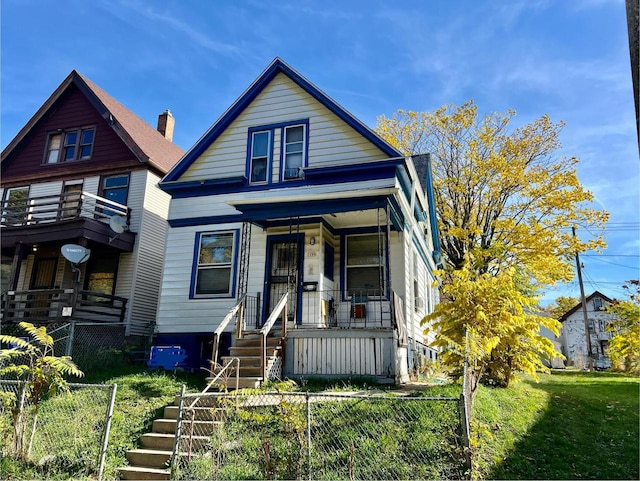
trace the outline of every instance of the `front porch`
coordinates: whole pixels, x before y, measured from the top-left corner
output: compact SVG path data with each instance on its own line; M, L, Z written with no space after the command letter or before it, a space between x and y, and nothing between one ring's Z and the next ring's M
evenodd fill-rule
M36 289L21 291L8 291L3 294L0 311L4 322L17 322L26 321L38 324L46 324L70 321L72 313L75 321L119 323L124 321L127 302L126 298L95 292L83 290L78 291L75 303L75 307L72 311L67 309L74 305L74 289Z

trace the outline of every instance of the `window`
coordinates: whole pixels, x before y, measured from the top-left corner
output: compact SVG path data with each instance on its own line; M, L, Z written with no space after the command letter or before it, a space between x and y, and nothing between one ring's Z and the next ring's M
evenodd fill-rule
M114 176L103 178L103 183L102 196L108 200L123 205L127 205L129 181L129 175L127 174ZM111 215L123 212L115 206L111 208L105 208L104 211L105 214Z
M269 163L270 132L268 131L252 132L251 155L250 182L253 183L266 183Z
M600 298L597 297L593 299L594 309L594 310L598 311L603 310L603 300Z
M107 254L100 254L96 252L89 261L87 267L87 275L85 283L85 290L95 293L110 296L114 294L117 269L118 269L119 255ZM109 302L108 298L97 296L90 296L90 299L99 302Z
M45 160L45 163L50 164L69 161L89 159L91 156L95 133L95 127L71 130L60 133L54 133L49 135Z
M384 287L384 270L385 260L384 253L385 249L384 238L376 234L367 234L365 235L352 235L346 237L346 290L350 296L356 295L357 296L372 295L377 296L381 295Z
M293 126L285 127L284 132L284 154L283 158L284 166L284 179L298 179L301 175L301 170L304 165L304 125Z
M28 207L29 187L15 187L6 189L5 200L2 211L2 224L13 225L22 225L27 221Z
M194 284L192 288L192 296L233 296L233 284L234 264L236 245L236 232L219 232L217 233L202 233L197 235L196 239L197 247L196 251Z
M307 164L307 143L308 119L289 122L252 127L248 131L248 141L246 171L246 176L251 184L255 185L272 183L276 173L279 181L295 180L302 178L302 170Z

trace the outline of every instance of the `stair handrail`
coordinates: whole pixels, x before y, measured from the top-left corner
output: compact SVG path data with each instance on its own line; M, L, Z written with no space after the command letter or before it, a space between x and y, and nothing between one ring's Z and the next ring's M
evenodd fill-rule
M213 378L207 385L199 394L206 394L211 387L216 384L220 377L231 367L234 362L236 363L236 383L235 390L237 391L239 388L240 359L237 357L232 357ZM185 410L191 410L195 406L202 396L197 396L194 400Z
M217 363L219 347L219 342L220 336L224 331L230 322L234 317L244 303L246 295L242 295L238 302L227 314L218 327L214 332L214 343L212 355L212 362Z
M287 320L286 311L289 293L286 292L276 305L263 326L260 331L262 343L261 350L261 358L262 375L263 381L266 381L267 367L266 357L267 343L266 338L273 327L280 314L282 314L282 332L284 337L286 330L286 324Z

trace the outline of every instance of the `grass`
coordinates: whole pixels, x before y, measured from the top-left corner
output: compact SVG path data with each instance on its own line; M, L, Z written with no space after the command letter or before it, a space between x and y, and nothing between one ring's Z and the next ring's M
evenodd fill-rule
M154 419L161 416L163 407L173 402L175 395L179 393L182 385L186 384L191 391L201 390L205 384L204 377L183 372L167 373L161 371L149 372L137 365L123 365L87 375L81 382L91 383L118 384L105 467L104 479L118 479L116 469L126 464L125 452L129 449L137 447L139 436L149 431ZM54 462L39 466L37 458L34 462L20 462L3 455L0 460L0 471L3 479L95 479L95 474L88 473L64 452L62 446L58 446L51 452L57 456ZM75 412L74 419L58 419L59 425L74 427L79 432L80 420L95 417L95 411L106 412L106 405L97 406L93 403L87 403ZM55 398L45 402L53 405L60 401Z
M639 464L639 397L640 382L639 378L606 372L592 373L569 371L556 371L549 375L542 375L538 384L529 377L507 389L480 387L476 400L475 419L472 428L475 477L489 479L640 479ZM137 446L139 437L150 430L153 419L160 416L165 405L170 404L184 383L192 393L205 385L204 376L182 373L146 372L139 366L124 365L87 376L82 382L118 384L117 395L106 466L105 479L117 479L116 468L125 464L125 451ZM15 462L4 456L0 460L1 479L81 479L86 477L75 470L74 460L62 459L59 466L45 467ZM397 388L377 385L368 379L345 378L331 381L308 381L297 386L285 385L281 390L302 390L379 391L384 396L393 395ZM414 394L424 396L459 396L458 385L441 385ZM421 431L410 434L416 449L431 442L422 440ZM440 466L433 466L422 476L431 477L447 472ZM254 472L242 471L235 474L227 473L229 477L256 476ZM326 440L337 438L340 425L326 428L328 433L336 432ZM357 416L363 420L368 419L368 414L359 412ZM392 430L381 422L382 432ZM86 409L95 411L96 406L88 405ZM373 444L374 451L384 448Z
M638 378L614 373L598 372L555 371L550 375L542 375L538 383L529 378L507 389L481 387L476 400L476 419L472 428L476 476L491 479L640 479L639 440L639 394L640 382Z

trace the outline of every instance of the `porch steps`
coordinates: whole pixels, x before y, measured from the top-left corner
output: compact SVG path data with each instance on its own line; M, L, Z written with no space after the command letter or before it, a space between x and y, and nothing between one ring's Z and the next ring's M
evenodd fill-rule
M129 465L117 469L121 479L128 480L170 480L170 470L168 465L171 457L175 440L175 434L179 409L180 396L175 396L174 405L165 406L162 418L156 419L153 423L152 432L144 434L140 439L141 448L127 450L126 455ZM221 424L224 419L223 410L217 407L214 399L200 399L194 409L194 429L195 433L211 431L213 426ZM205 447L209 441L209 436L195 435L191 437L194 449L199 449ZM190 421L183 419L182 430L190 430Z
M252 331L245 331L242 337L235 340L235 345L230 348L229 356L223 356L222 359L224 364L235 358L239 359L240 363L238 382L238 388L252 388L259 387L264 380L262 376L262 337L258 332ZM267 338L267 350L266 355L268 368L279 355L280 347L280 331L273 331ZM233 372L220 384L227 389L235 389L235 372ZM209 382L212 378L207 379Z

